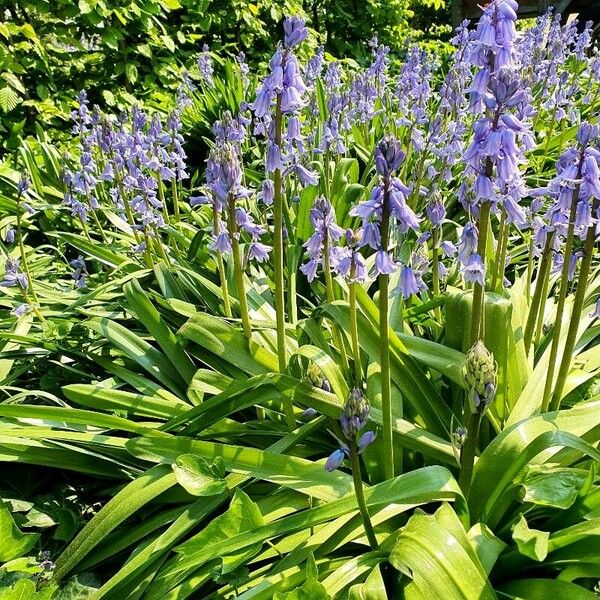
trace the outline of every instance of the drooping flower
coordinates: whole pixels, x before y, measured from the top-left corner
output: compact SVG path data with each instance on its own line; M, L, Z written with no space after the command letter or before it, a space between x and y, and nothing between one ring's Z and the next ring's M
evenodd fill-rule
M28 287L28 278L26 273L20 270L20 260L17 258L8 258L5 263L5 271L3 279L0 282L0 286L7 287L19 286L22 290L26 290Z
M330 202L322 196L317 198L309 214L309 220L314 229L314 232L304 245L310 260L300 268L310 282L314 279L318 268L323 263L323 253L328 252L329 261L334 256L333 251L333 244L339 240L344 234L344 230L335 223L335 212Z

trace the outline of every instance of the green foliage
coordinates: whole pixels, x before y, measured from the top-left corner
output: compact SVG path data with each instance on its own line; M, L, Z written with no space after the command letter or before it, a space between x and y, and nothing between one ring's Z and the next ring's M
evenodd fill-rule
M12 55L0 94L7 128L19 125L19 107L38 111L35 135L21 144L12 159L31 177L27 211L17 190L18 171L5 163L0 172L0 237L18 225L20 240L0 244L5 257L20 257L28 266L29 288L1 287L0 319L0 600L36 600L238 598L293 600L562 598L589 599L600 576L600 462L599 327L591 314L600 288L600 272L594 263L560 410L543 411L541 395L550 358L556 281L546 289L538 336L528 354L522 337L530 308L526 229L512 232L506 271L514 286L499 285L483 296L484 343L494 357L495 399L485 412L469 487L459 485L461 450L456 428L471 411L465 372L474 294L451 264L447 287L390 303L388 341L396 476L384 478L387 457L378 438L359 455L351 472L346 455L338 470L325 471L326 457L346 443L339 414L358 378L350 365L359 362L370 407L364 427L376 434L383 429L380 288L372 281L357 282L351 304L348 280L307 282L299 269L312 228L311 213L317 196L327 194L340 227L357 227L351 208L371 194L377 176L371 155L385 127L393 127L408 151L401 176L417 177L426 161L411 144L412 127L376 111L370 123L352 123L344 133L344 153L308 153L307 166L322 174L319 182L302 188L292 175L285 186L287 319L283 332L287 363L278 366L273 264L246 261L240 283L229 255L221 258L210 248L211 206L190 207L189 198L207 192L199 183L214 120L254 99L255 81L244 82L233 59L219 57L214 84L201 83L182 114L184 139L188 137L190 181L155 177L165 202L159 209L165 225L154 229L132 219L112 201L105 181L96 186L99 208L88 211L86 221L63 204L63 165L76 170L80 155L65 158L43 129L63 118L74 100L70 80L83 80L93 98L116 109L140 99L166 112L174 105L180 67L191 62L200 41L232 51L249 46L257 64L272 47L283 14L302 8L299 2L150 0L143 3L59 2L55 8L39 2L15 3L13 16L47 21L32 29L10 22L0 37ZM310 44L326 36L327 49L365 59L364 41L375 27L400 56L414 3L369 1L349 10L348 3L327 0L302 6L313 21ZM271 219L255 199L264 175L264 144L243 142L244 184L254 191L240 202L273 239ZM455 202L455 189L467 175L459 160L442 189L448 211L443 233L451 240L469 216ZM531 153L536 182L555 175L555 161L573 132L565 131ZM323 80L311 91L316 113L303 115L305 127L320 136L329 107ZM243 297L247 300L252 335L246 337L239 320ZM377 544L372 543L357 496L360 489ZM32 62L36 38L47 53L45 64ZM44 65L38 84L48 88L46 100L29 84ZM69 260L85 258L83 285ZM396 258L408 262L409 250L399 240ZM409 200L422 212L425 199L416 192ZM444 10L444 2L426 0L427 10ZM82 31L81 48L63 42ZM251 238L239 234L245 260ZM55 112L43 113L40 102L55 103ZM285 421L286 406L292 406L292 427ZM346 83L358 67L347 62ZM543 122L533 134L545 143ZM356 329L356 356L348 356ZM369 269L375 257L363 249ZM571 288L565 306L574 305Z
M370 0L359 9L335 0L317 1L305 0L136 0L125 3L108 0L18 0L5 8L7 17L0 25L0 130L4 135L0 154L15 151L23 137L34 133L36 121L54 137L66 143L65 126L79 90L86 89L92 103L114 111L143 103L169 110L174 106L174 91L183 83L183 72L188 70L193 80L199 78L195 60L204 42L214 51L232 56L243 50L253 65L263 62L281 34L281 21L288 14L304 14L311 19L313 45L321 42L332 55L367 57L366 43L376 32L398 57L403 51L407 39L424 34L415 28L414 14L423 16L423 29L431 28L431 21L443 19L444 0ZM233 109L231 97L240 79L225 66L222 79L218 79L216 90L207 90L196 98L198 113L195 122L200 128L194 139L199 141L225 105ZM448 31L437 34L447 38Z

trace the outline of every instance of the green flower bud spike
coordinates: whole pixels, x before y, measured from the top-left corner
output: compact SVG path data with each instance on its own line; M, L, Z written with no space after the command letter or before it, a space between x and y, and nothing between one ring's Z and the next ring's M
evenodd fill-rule
M460 459L461 467L459 478L459 484L467 497L471 481L475 457L477 449L481 420L486 409L493 400L495 396L497 381L497 365L492 354L487 349L482 341L478 340L469 351L463 372L467 385L467 399L469 411L464 410L465 417L470 413L467 435L463 445Z
M472 414L479 412L483 413L487 407L493 400L495 396L497 381L497 365L492 354L488 351L483 342L479 339L473 346L469 352L467 358L464 368L464 374L468 387L468 397L470 410Z

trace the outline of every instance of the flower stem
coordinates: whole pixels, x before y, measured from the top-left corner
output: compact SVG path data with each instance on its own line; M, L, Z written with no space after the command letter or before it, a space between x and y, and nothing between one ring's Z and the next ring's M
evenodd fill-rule
M224 263L222 254L219 252L216 253L216 260L218 269L223 301L224 312L226 317L231 317L232 315L231 307L228 288L228 284L226 276ZM213 231L217 232L219 228L219 215L213 206Z
M471 483L474 463L482 417L482 413L478 411L471 414L467 430L467 434L464 447L461 453L461 467L459 477L459 485L466 497L468 497L468 493Z
M563 263L561 273L561 282L556 312L555 324L552 335L552 343L545 385L542 400L542 410L547 411L554 378L555 364L557 360L563 316L569 282L568 278L570 257L573 249L574 237L574 224L576 213L577 203L579 195L580 183L574 189L571 203L568 227L563 256ZM582 149L581 157L577 174L575 179L580 179L583 162L584 152Z
M103 228L94 209L92 209L91 212L95 223L101 236L103 243L105 244L109 243L105 233Z
M484 284L483 286L476 282L474 285L472 311L472 315L470 337L470 346L483 337L484 323L484 299L485 271L487 239L489 223L490 207L489 201L485 201L481 205L480 209L478 241L477 251L481 259L484 266Z
M287 365L285 342L285 307L284 274L283 225L283 209L282 174L280 169L276 169L273 174L274 192L273 210L274 226L274 246L273 250L275 279L275 298L278 366L281 373L285 372ZM276 100L274 142L281 149L282 133L281 94L278 94ZM288 396L284 396L284 409L289 429L293 430L295 423L292 402Z
M524 333L524 339L525 351L528 352L532 341L536 320L540 311L541 302L546 280L548 280L550 267L550 257L552 248L553 232L548 232L545 244L540 261L536 283L531 305L529 311Z
M391 386L390 367L389 338L389 275L383 273L378 276L379 290L379 348L381 375L382 429L383 427L382 437L384 460L384 472L387 479L394 478L394 457L392 423ZM381 248L384 252L388 252L389 236L389 224L390 218L388 180L384 185L384 191L381 226Z
M582 311L583 307L594 249L596 233L596 224L593 224L588 230L584 247L584 254L581 264L577 288L575 295L570 322L562 358L552 398L549 406L550 410L557 410L560 408L561 396L570 367L572 355L575 345ZM596 206L593 212L595 213Z
M22 230L21 211L22 209L19 196L17 200L17 235L18 243L23 269L27 277L28 287L31 291L32 298L35 303L38 304L38 298L33 285L33 281L30 273L29 266L24 246Z
M548 268L544 278L539 307L537 322L533 342L535 347L539 346L542 334L545 314L545 305L547 300L550 281L550 268Z
M333 280L331 272L329 249L329 236L326 230L324 237L323 244L323 268L325 277L327 301L331 304L335 299L333 289ZM332 326L332 335L334 342L340 353L343 369L348 371L348 361L344 345L343 337L341 336L337 327L334 323Z
M239 241L239 236L236 219L234 198L230 196L228 199L228 225L234 265L234 273L236 284L236 290L239 304L243 330L244 334L249 341L251 339L252 331L250 325L244 278Z
M365 531L370 545L373 550L378 549L378 544L368 511L368 508L365 500L363 486L360 469L360 460L354 443L350 444L350 450L352 466L352 473L356 498L360 513L362 518Z
M175 177L172 181L172 194L173 198L174 218L175 222L180 222L180 216L179 201L177 183Z
M501 289L504 278L504 273L508 239L508 225L506 221L506 211L502 209L498 237L498 243L496 261L491 286L491 291L497 291L498 285Z
M529 303L531 299L531 281L533 272L534 252L534 239L533 234L530 234L529 239L528 252L527 275L527 283L525 287L525 291L527 302Z
M438 227L433 227L432 248L432 272L433 294L435 298L440 297L439 257L439 245L440 231ZM436 306L434 313L437 320L441 323L442 315L440 307Z
M360 386L362 382L362 369L358 336L357 314L356 299L356 287L357 283L352 279L355 277L356 268L353 260L350 272L351 281L349 285L349 301L350 321L351 339L353 355L355 379L356 386Z

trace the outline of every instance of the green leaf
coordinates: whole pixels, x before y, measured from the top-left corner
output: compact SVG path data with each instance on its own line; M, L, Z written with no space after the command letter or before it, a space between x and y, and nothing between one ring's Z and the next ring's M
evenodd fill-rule
M97 410L116 411L123 411L131 415L138 415L161 419L170 419L188 412L190 406L181 401L171 401L158 397L152 397L116 389L111 389L100 385L80 384L72 384L63 387L62 391L68 399L83 406Z
M227 498L226 494L207 498L201 498L186 509L167 530L156 538L154 542L143 548L134 556L102 587L95 600L99 600L115 593L133 580L142 580L145 569L152 568L155 562L161 560L165 554L202 521L223 503ZM318 419L302 426L298 431L290 433L266 449L272 452L284 453L314 431L319 425ZM229 489L233 489L248 481L246 476L235 474L231 474L226 477Z
M7 85L0 88L0 108L6 113L11 111L20 103L21 99L12 87Z
M38 595L36 592L36 588L35 584L32 580L23 578L19 580L10 588L0 588L0 600L38 600Z
M216 476L214 470L206 460L192 454L185 454L177 457L175 464L171 465L179 484L190 494L196 496L210 496L223 493L227 488L227 482L221 477Z
M175 394L183 396L183 388L180 376L173 364L163 353L127 328L112 320L103 318L103 319L87 321L86 325L104 337L122 351L132 360L138 364L158 381L171 389Z
M39 538L39 534L23 534L16 525L12 517L10 512L1 499L0 501L0 562L6 562L24 555L31 550Z
M600 400L579 404L571 409L534 416L502 431L484 450L475 464L469 497L469 501L473 518L486 523L493 527L495 523L507 509L511 497L502 498L503 494L516 478L522 479L523 470L536 456L552 447L562 446L576 449L595 458L600 460L600 453L577 436L582 436L600 424Z
M538 562L544 561L548 553L548 547L549 533L529 528L527 521L522 514L519 520L512 529L512 536L521 554L529 557Z
M190 340L246 372L252 375L268 372L278 372L278 365L276 355L254 342L250 342L250 348L248 342L241 331L219 318L203 313L197 313L184 324L178 332L179 336Z
M168 465L157 465L129 484L114 496L87 524L57 559L54 575L59 579L63 578L117 526L151 500L171 487L176 484L176 477Z
M348 600L388 600L384 582L381 573L380 567L376 566L371 572L364 583L352 586L349 591Z
M523 491L523 501L541 506L548 506L563 509L569 508L575 501L587 477L586 472L580 472L572 468L551 468L535 467L521 483Z
M479 559L482 565L488 574L492 571L492 569L498 558L507 545L503 541L496 537L490 529L485 524L477 523L469 530L467 536Z
M177 553L184 554L190 554L215 543L230 539L236 536L263 526L264 519L257 505L241 490L237 488L229 508L224 514L217 517L202 531L176 549ZM222 556L223 564L222 573L232 572L239 566L258 553L263 545L259 542L245 546L243 550L230 554Z
M127 448L135 455L151 461L174 463L180 454L193 454L212 461L215 457L222 457L228 471L245 474L291 488L305 494L324 500L331 501L344 495L350 491L353 479L348 475L339 471L332 473L326 472L321 464L297 457L277 454L255 448L195 440L181 436L165 436L157 437L153 435L127 441Z
M460 521L448 505L442 505L434 515L414 514L402 530L390 555L390 563L413 580L405 587L406 598L446 598L470 600L496 600L496 596L488 581L487 574L470 544Z
M127 79L130 83L134 83L137 81L138 75L138 71L136 66L132 63L126 63L125 68L125 72Z
M138 318L158 344L184 380L189 385L196 371L195 366L185 351L182 345L143 291L136 279L126 283L123 289L126 297Z
M318 581L318 571L314 557L311 553L307 559L306 574L306 580L297 588L288 592L282 593L275 593L273 600L330 600L331 596L327 592L326 588Z
M512 581L506 584L499 586L498 590L515 600L597 600L597 595L573 583L552 579L542 579L528 578L526 579Z
M175 52L176 47L174 42L172 38L166 35L161 35L160 37L164 44L167 49L171 52Z

